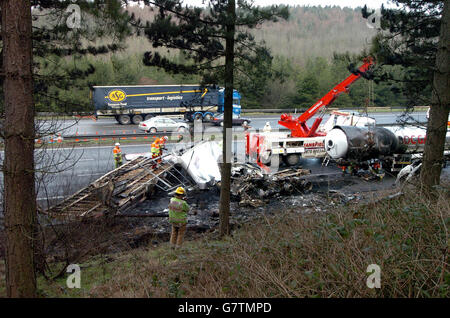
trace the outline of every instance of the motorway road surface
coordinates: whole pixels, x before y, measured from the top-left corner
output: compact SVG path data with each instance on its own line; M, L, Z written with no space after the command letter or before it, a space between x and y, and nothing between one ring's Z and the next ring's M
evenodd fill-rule
M112 153L113 145L110 146L104 146L79 148L58 148L48 149L44 151L40 150L36 150L36 156L39 161L37 165L38 169L36 176L36 182L38 203L43 209L49 205L53 205L67 196L76 192L102 176L114 168ZM329 180L328 182L330 189L341 189L336 182L336 178L341 175L341 171L334 164L327 167L321 165L322 159L302 159L300 163L304 169L310 169L312 174L320 175L322 180ZM351 191L372 191L380 188L379 182L360 182L346 178L345 182L350 182L349 185L354 184ZM127 154L148 152L150 147L149 144L135 144L133 145L122 145L122 151ZM238 141L232 149L242 154L244 150L244 142ZM383 182L385 186L392 186L394 179L386 177ZM443 172L447 179L450 175L450 166L443 170ZM167 144L167 151L170 152L174 144ZM3 174L0 174L0 185L3 186ZM1 158L0 163L3 161L3 150L0 153ZM39 170L47 171L45 173L39 171ZM0 207L0 217L2 212Z
M114 118L100 118L97 120L90 119L72 120L43 120L36 122L41 131L47 129L61 133L62 136L72 136L77 134L81 136L85 135L120 134L124 134L143 133L137 127L137 125L119 125ZM268 121L272 128L285 128L277 124L281 114L272 114L268 115L248 116L241 116L251 119L250 125L256 129L262 129ZM383 112L381 113L369 113L369 116L375 118L378 124L392 124L397 123L405 119L402 112L395 112L389 113ZM412 112L407 119L410 122L426 122L426 112ZM310 126L313 122L316 116L307 122ZM323 123L328 119L329 115L324 115ZM242 130L240 126L235 127L236 130ZM211 124L206 125L211 126Z
M37 171L36 176L37 199L39 204L43 206L57 202L81 189L110 171L114 169L112 150L114 146L112 142L111 146L82 147L66 148L57 146L43 150L38 148L35 153ZM127 154L146 153L150 152L150 143L145 144L121 145L122 154ZM236 150L243 153L244 149L244 142L236 142ZM180 146L180 144L166 144L166 153L170 153L175 146ZM3 162L4 152L0 151L0 164ZM0 185L3 186L3 173L0 173Z
M36 149L37 179L38 202L44 207L49 203L54 203L86 186L114 168L112 153L113 141L111 141L111 146L106 145L91 147L62 148L57 146L44 150ZM69 129L83 130L86 134L95 134L95 131L103 129L110 131L114 130L118 127L125 129L125 126L117 125L113 119L101 119L97 121L82 120ZM301 163L304 168L311 169L313 173L318 173L326 175L340 173L336 167L321 167L321 159L303 159ZM278 127L277 123L279 116L260 116L252 118L252 126L261 129L268 120L273 128ZM122 145L122 152L128 154L150 152L150 143L144 144ZM378 113L373 115L379 123L394 123L400 113ZM239 141L231 148L240 154L244 153L244 141ZM415 120L426 121L425 113L417 113ZM0 165L3 160L4 152L0 151ZM69 126L74 121L66 121L62 124ZM0 185L3 186L3 174L0 174ZM128 126L127 130L134 130L135 126ZM174 144L168 144L168 152Z
M61 147L56 147L43 150L37 149L35 153L37 170L36 177L36 182L38 202L45 206L48 198L50 202L55 202L60 200L66 196L74 193L102 176L114 168L114 164L112 154L113 144L110 146L86 147L65 148ZM124 153L134 153L149 152L151 146L147 144L137 145L123 145L121 148ZM0 151L0 161L3 162L4 152ZM0 177L0 183L3 187L3 175L1 172Z
M36 176L36 182L38 203L44 207L48 204L53 204L67 196L76 192L115 168L112 155L113 144L109 146L85 147L66 148L56 147L43 150L36 150L37 171ZM311 169L316 173L332 174L339 173L339 170L329 167L321 167L321 159L305 159L302 163L304 168ZM149 152L150 148L150 144L134 144L130 145L121 145L123 154L142 153ZM244 141L237 141L231 150L243 155L244 151ZM171 152L175 144L167 144L167 153ZM1 161L3 161L4 152L0 151ZM0 174L0 181L3 186L3 174Z

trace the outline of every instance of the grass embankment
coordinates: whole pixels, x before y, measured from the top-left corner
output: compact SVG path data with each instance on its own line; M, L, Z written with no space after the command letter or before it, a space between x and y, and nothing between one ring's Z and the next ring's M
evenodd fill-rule
M277 216L261 218L234 231L232 236L222 240L215 239L213 232L200 239L187 242L180 251L172 251L166 242L157 247L139 248L126 253L92 258L82 265L82 289L66 289L65 277L53 282L39 278L40 296L80 297L449 297L450 276L448 266L450 208L448 188L441 190L439 199L432 202L418 197L414 192L393 199L379 200L373 203L342 207L330 214L304 213L298 209L282 211ZM381 269L381 289L370 289L365 285L369 274L365 272L370 264L378 264Z

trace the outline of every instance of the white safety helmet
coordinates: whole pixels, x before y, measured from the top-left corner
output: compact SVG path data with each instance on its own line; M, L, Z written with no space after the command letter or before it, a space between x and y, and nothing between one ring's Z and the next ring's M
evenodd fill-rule
M115 146L120 146L120 143L116 142L118 143L115 143Z

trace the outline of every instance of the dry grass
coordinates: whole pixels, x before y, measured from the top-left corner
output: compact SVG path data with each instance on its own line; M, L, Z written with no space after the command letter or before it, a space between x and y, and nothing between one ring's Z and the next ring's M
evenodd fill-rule
M136 250L120 259L116 264L122 264L115 269L107 283L99 285L89 292L89 296L100 297L301 297L448 297L450 279L448 264L449 189L442 191L438 200L432 203L410 195L414 192L399 198L340 210L328 215L300 214L291 211L275 217L265 218L244 226L225 241L204 240L197 242L189 242L182 251L171 252L165 247L154 251ZM370 289L365 285L368 275L366 271L368 264L378 264L381 268L381 289Z
M329 214L306 213L297 211L281 211L277 216L261 218L234 231L233 236L223 240L217 240L212 233L201 239L186 242L182 250L172 251L166 242L158 247L141 248L92 258L82 264L82 290L70 290L65 287L65 276L55 281L39 280L41 295L45 297L267 297L449 297L450 276L448 266L450 209L449 196L449 187L441 190L438 200L428 201L417 196L414 190L409 190L404 196L388 200L380 200L367 204L341 208ZM370 289L365 285L369 274L365 271L370 264L378 264L381 268L381 289Z

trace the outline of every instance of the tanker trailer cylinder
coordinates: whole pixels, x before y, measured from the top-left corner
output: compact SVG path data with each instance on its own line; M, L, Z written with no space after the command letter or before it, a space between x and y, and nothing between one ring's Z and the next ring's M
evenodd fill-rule
M398 149L399 143L397 138L394 133L384 128L375 128L369 129L364 127L348 126L335 126L327 135L325 139L325 144L326 150L329 156L334 159L346 158L351 159L357 159L361 160L369 158L373 158L378 155L386 155L393 154Z
M347 137L344 131L340 129L332 129L325 138L325 144L326 150L329 156L334 159L345 158L347 154L348 150L348 144Z

